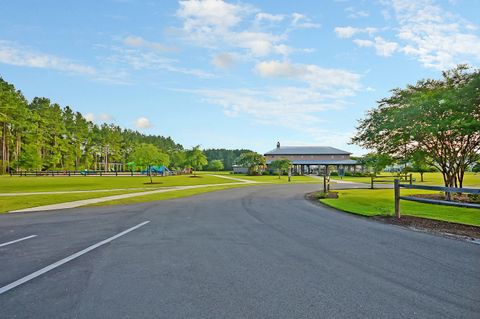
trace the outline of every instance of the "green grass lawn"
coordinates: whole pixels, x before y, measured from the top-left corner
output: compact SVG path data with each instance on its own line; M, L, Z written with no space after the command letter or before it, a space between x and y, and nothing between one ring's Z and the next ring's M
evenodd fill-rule
M80 200L110 196L129 193L141 192L142 190L136 191L118 191L104 192L82 193L63 194L47 195L39 195L17 196L4 196L0 197L0 213L3 213L16 210L27 208L73 201Z
M197 188L193 189L181 190L169 192L147 195L128 198L110 201L88 205L87 207L99 206L114 205L122 205L139 203L171 199L184 197L196 195L204 193L234 188L244 187L251 186L251 184L238 185L228 185L223 186L217 186Z
M353 189L349 190L338 190L339 199L320 199L321 202L335 208L352 213L365 216L386 215L394 215L394 197L392 189ZM480 226L480 209L462 208L437 205L419 203L402 200L400 203L402 215L407 215L446 221L472 225ZM400 194L406 195L432 193L433 192L418 190L408 190L402 189Z
M58 176L52 177L38 177L0 176L0 193L30 192L51 191L91 190L134 188L152 188L178 186L213 184L223 184L230 183L235 181L225 179L212 176L202 175L196 178L192 178L188 175L181 175L177 176L157 177L153 178L154 183L160 184L149 184L149 179L147 176L97 177L93 176L81 177L63 177Z
M419 173L412 173L413 175L412 177L416 179L415 183L421 185L432 185L443 186L444 184L442 174L439 172L433 172L431 173L424 173L424 182L421 182L421 178ZM464 187L480 187L480 174L470 172L466 172L464 179ZM358 177L346 176L341 180L348 181L370 184L370 177ZM382 173L382 176L394 176L393 174L387 173ZM340 180L341 177L335 176L330 177L335 180ZM393 183L393 180L388 183Z

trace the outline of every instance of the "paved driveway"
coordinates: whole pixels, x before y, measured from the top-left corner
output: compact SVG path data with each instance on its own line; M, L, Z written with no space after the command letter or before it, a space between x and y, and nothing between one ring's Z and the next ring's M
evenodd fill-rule
M0 293L0 318L328 318L477 318L480 311L480 245L474 244L378 223L316 206L304 200L304 194L315 189L318 185L300 184L240 188L173 200L127 206L84 208L38 213L0 215Z

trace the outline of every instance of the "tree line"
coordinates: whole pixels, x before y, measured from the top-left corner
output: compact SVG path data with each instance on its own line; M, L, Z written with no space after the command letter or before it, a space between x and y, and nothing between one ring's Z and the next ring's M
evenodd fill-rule
M70 106L63 107L44 97L36 97L28 102L21 91L16 89L13 85L0 78L0 119L1 169L2 173L19 170L81 170L85 169L98 170L113 170L124 169L135 147L143 143L153 145L163 152L171 154L183 151L183 147L169 137L142 134L136 130L124 129L116 125L104 123L100 125L95 124L88 120L79 112L74 112Z

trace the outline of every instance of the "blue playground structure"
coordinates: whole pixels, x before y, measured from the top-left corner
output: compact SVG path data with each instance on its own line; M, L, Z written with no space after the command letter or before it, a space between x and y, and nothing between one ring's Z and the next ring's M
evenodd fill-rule
M162 165L163 166L151 166L147 169L146 170L142 170L141 174L148 174L149 172L149 171L153 174L157 174L166 175L167 173L170 174L172 173L168 168Z

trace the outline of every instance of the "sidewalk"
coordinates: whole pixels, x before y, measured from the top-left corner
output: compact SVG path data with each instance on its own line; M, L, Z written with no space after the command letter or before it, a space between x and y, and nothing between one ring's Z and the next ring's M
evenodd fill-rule
M80 207L82 206L104 202L121 199L154 194L174 191L179 190L183 190L207 187L223 186L236 185L251 184L256 183L251 181L247 181L245 182L228 183L218 184L210 184L187 186L180 186L158 189L150 191L116 195L104 197L81 200L69 202L41 206L28 208L12 211L9 213L22 212L29 212L46 211Z

